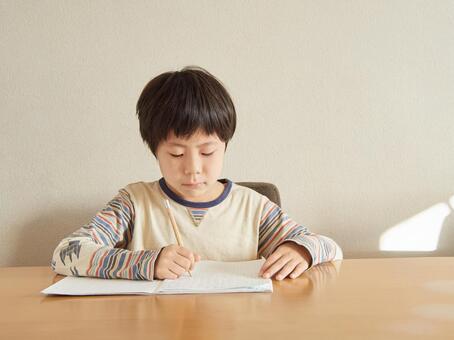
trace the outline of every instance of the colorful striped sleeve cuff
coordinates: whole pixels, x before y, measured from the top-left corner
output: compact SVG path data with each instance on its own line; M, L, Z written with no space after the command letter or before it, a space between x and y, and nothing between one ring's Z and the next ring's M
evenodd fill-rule
M311 267L321 263L339 259L342 259L342 252L340 247L331 239L325 236L315 234L310 232L307 228L302 226L291 219L281 209L278 205L268 200L263 208L259 230L259 243L258 252L259 256L268 257L280 245L285 242L291 241L306 248L312 257Z
M100 248L93 253L87 271L87 276L105 278L122 278L136 280L153 280L154 264L159 251L148 251L150 250L132 251L115 248Z
M85 276L105 278L118 278L138 280L153 280L154 264L160 250L151 250L131 251L126 249L132 237L134 225L134 207L128 193L124 190L120 190L117 196L111 200L103 210L97 213L89 224L85 225L61 241L54 252L51 266L54 271L60 274L74 276Z

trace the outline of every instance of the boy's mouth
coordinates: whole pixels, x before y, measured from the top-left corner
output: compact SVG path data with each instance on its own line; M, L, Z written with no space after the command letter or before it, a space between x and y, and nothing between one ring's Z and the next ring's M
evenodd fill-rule
M186 187L189 187L194 188L202 185L203 184L205 183L203 182L198 182L194 183L183 183L182 185Z

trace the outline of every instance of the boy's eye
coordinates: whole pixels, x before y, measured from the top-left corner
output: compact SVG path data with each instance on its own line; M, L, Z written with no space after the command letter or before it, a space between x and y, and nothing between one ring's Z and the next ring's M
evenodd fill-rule
M209 156L213 154L214 152L215 151L208 153L202 153L203 156Z
M181 154L169 153L172 157L177 158L181 157L185 154ZM213 152L209 152L201 153L203 157L204 156L209 156L213 154L214 154L215 151L211 151Z

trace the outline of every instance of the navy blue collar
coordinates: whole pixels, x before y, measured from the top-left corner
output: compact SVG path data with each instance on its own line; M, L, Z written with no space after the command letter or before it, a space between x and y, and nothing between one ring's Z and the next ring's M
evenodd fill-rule
M232 182L227 179L220 179L219 182L225 184L224 190L220 196L215 199L211 201L205 202L194 202L186 200L182 198L172 191L168 186L163 177L159 181L159 185L166 195L174 201L178 203L187 207L194 208L210 208L215 206L219 204L226 199L231 190L232 186Z

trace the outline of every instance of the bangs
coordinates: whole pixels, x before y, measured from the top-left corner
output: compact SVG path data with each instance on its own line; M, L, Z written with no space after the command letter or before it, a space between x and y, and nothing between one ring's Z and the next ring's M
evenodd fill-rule
M179 72L166 73L152 80L147 86L139 99L137 113L139 118L142 137L154 154L160 142L167 139L169 133L173 132L177 137L188 138L199 130L209 135L215 134L223 141L227 143L233 135L236 125L236 114L232 100L223 86L214 76L199 68L186 68Z

